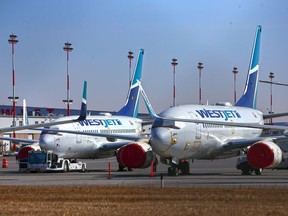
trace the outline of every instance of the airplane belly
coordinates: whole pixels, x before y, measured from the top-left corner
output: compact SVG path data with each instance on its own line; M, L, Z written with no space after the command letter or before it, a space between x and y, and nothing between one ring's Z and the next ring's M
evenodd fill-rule
M64 137L55 139L55 149L54 151L61 157L67 158L88 159L92 158L93 154L95 154L95 149L97 149L97 143L95 142L95 138L93 137L90 139L85 136L84 135L80 142L76 142L78 138L74 136L65 136L65 139Z

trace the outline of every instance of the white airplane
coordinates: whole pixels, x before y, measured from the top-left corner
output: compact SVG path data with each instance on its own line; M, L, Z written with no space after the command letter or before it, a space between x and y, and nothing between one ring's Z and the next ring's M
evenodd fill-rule
M142 66L144 51L145 50L141 49L137 61L132 82L125 105L115 116L110 115L88 116L84 119L73 123L57 125L43 128L40 136L39 143L41 149L47 149L52 150L60 157L72 159L94 159L111 157L116 155L120 169L125 167L130 168L145 168L150 166L155 156L150 145L148 143L148 138L141 136L142 132L142 120L137 118L138 112L138 106L140 94L140 86L142 71ZM55 122L68 120L75 117L70 117L57 118ZM117 138L113 137L117 134Z
M287 127L278 126L264 125L263 117L263 113L256 109L256 99L259 71L259 63L260 41L262 28L258 25L255 39L245 89L243 95L234 106L185 105L174 106L165 110L158 115L156 115L144 91L142 93L149 112L155 119L151 129L151 138L150 142L154 150L160 157L161 161L169 165L168 172L169 175L178 175L179 168L183 174L189 174L189 164L187 160L192 159L204 159L211 160L228 158L238 156L245 153L247 157L242 157L238 164L238 168L242 170L242 174L251 174L252 170L257 174L261 174L262 169L271 169L277 167L283 159L283 155L282 151L287 151L287 147L279 142L287 142ZM284 135L277 137L261 137L262 129L274 129L284 131Z

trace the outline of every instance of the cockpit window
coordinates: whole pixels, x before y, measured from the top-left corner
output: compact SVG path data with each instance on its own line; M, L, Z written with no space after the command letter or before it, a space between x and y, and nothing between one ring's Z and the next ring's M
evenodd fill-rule
M156 120L155 120L152 126L152 128L161 127L167 127L176 129L180 129L177 125L176 127L176 122L171 120L164 120L158 119Z

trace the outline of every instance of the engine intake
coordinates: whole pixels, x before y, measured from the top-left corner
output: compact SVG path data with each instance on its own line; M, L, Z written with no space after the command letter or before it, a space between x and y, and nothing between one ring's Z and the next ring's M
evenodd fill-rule
M143 143L132 143L118 149L117 154L116 152L116 157L119 164L125 167L132 168L146 168L150 166L152 161L154 157L151 146L149 144Z
M249 164L254 168L260 169L261 168L269 168L271 169L277 167L281 162L283 157L282 152L278 145L272 142L266 141L261 141L256 143L251 146L250 147L247 152L247 159Z

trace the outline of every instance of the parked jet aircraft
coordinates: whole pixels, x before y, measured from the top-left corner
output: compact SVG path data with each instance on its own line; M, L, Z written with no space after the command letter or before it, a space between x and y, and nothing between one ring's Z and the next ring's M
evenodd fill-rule
M118 161L121 166L132 168L146 168L150 165L154 155L150 146L147 142L146 143L141 135L142 131L142 120L137 117L140 92L139 84L141 83L142 65L144 51L142 48L139 53L138 60L135 69L134 75L125 106L114 116L108 115L93 116L89 116L84 120L74 123L44 128L40 136L40 144L41 148L47 148L52 150L57 153L59 157L69 158L86 159L90 158L92 159L112 157L116 155ZM108 136L113 134L122 135L123 139L116 139ZM136 142L132 142L126 139L127 136L129 138L136 137ZM101 138L101 134L105 134L107 135ZM140 157L138 156L144 153L144 156Z
M259 62L260 42L262 27L258 26L255 38L245 89L243 95L234 106L183 105L175 106L165 110L158 115L155 114L144 91L142 93L149 112L155 119L151 129L151 138L150 142L155 152L161 156L161 162L169 163L168 174L177 176L179 169L185 174L189 173L189 166L188 159L221 159L238 156L244 152L247 157L245 160L240 160L238 166L242 171L243 174L251 174L252 170L257 174L261 174L262 168L274 168L278 166L284 158L282 152L288 149L280 145L280 141L287 141L288 137L284 136L276 137L261 137L262 129L272 129L283 130L286 135L287 127L264 125L262 112L256 109L256 99L259 71Z
M115 116L107 115L91 116L87 116L87 118L73 123L58 125L42 129L39 142L41 149L49 149L54 151L60 157L74 159L87 159L108 158L116 155L118 161L121 168L125 167L132 168L145 168L151 165L151 163L154 158L154 154L151 147L148 143L148 139L142 136L142 120L137 118L138 112L138 107L140 92L140 87L142 71L142 64L144 51L142 48L139 53L138 60L135 69L134 75L125 105ZM56 122L70 119L72 117L65 117L54 120ZM117 134L117 139L112 136Z
M259 56L260 48L261 26L258 26L254 43L248 75L244 93L235 106L219 106L185 105L170 108L157 115L155 113L139 81L133 83L138 83L150 114L156 119L152 126L150 143L153 147L155 152L161 156L161 162L166 161L170 166L167 172L171 175L177 175L180 167L182 173L189 173L189 163L185 160L192 159L216 159L234 157L246 152L247 159L241 160L239 166L244 174L250 174L253 170L257 174L261 174L262 168L274 168L278 166L283 159L282 151L288 151L287 147L280 142L287 142L288 136L271 137L267 138L260 137L262 129L274 129L284 131L283 134L288 135L287 127L266 125L263 124L263 113L255 109L256 105L256 95L259 72ZM93 136L104 137L108 140L124 139L133 141L135 142L127 142L122 146L116 142L98 145L95 148L102 153L90 154L91 158L96 157L105 157L104 152L107 151L107 156L116 151L118 162L124 166L138 168L148 166L152 159L153 155L147 139L138 135L113 133L113 130L97 129L88 131L90 126L104 126L111 127L118 123L115 119L110 119L108 124L100 118L96 121L90 120L78 124L85 126L85 131L76 129L64 130L50 128L46 130L52 133L56 133L60 136L66 133L86 135L86 143L94 140ZM57 141L53 144L57 145Z

